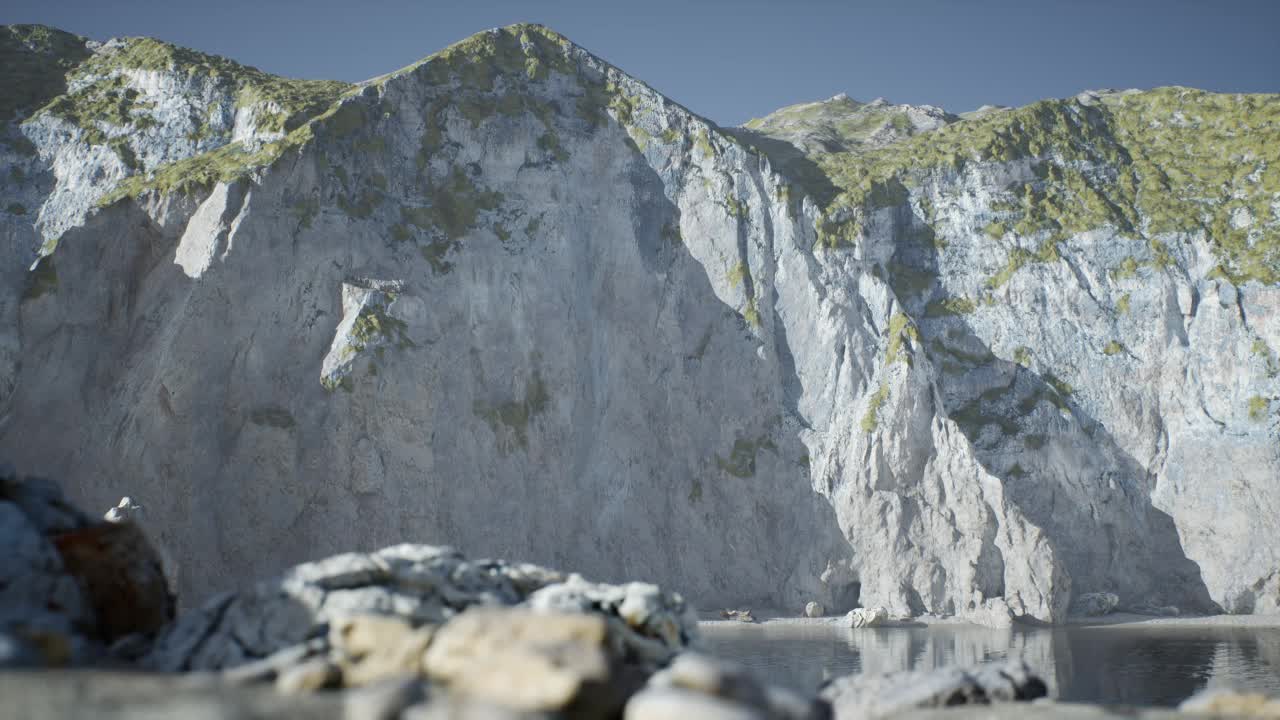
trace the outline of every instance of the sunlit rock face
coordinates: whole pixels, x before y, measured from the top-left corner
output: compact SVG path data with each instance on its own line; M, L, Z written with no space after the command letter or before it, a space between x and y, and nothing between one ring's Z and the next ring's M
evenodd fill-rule
M833 612L880 605L893 614L954 614L987 623L1062 620L1074 593L1115 592L1123 606L1266 612L1280 605L1280 488L1277 219L1280 202L1280 99L1179 90L1101 94L958 117L939 110L832 98L731 130L717 128L541 26L515 26L479 34L401 71L358 85L288 80L150 40L93 43L43 28L6 27L4 86L36 88L3 117L0 288L0 452L23 470L65 478L81 503L106 506L125 493L140 499L190 602L322 555L409 540L575 568L600 580L647 579L681 591L702 607L751 605L797 612L811 599Z

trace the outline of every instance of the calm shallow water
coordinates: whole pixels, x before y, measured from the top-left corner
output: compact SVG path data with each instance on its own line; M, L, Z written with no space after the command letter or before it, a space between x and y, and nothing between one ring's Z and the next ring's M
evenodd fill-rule
M825 626L703 626L702 647L711 653L738 661L768 680L804 691L813 691L825 678L856 672L880 672L996 661L1022 656L1047 681L1051 695L1061 700L1116 705L1173 706L1205 687L1222 685L1280 695L1280 629L1236 628L1132 627L995 630L968 626L856 629Z

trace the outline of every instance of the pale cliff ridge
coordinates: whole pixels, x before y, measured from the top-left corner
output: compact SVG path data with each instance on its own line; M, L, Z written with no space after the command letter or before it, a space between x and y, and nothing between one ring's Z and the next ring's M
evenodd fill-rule
M483 32L405 69L358 85L290 80L143 38L97 44L43 27L2 29L1 116L0 453L23 470L67 478L77 501L103 507L126 493L144 500L156 539L179 560L179 588L191 601L325 554L404 541L453 544L473 556L503 556L574 567L603 580L647 579L681 591L698 605L883 606L898 614L952 614L987 623L1063 620L1074 594L1116 592L1125 608L1280 612L1280 358L1280 98L1189 91L1103 92L960 117L932 108L836 99L786 109L740 129L719 129L543 26L523 25Z

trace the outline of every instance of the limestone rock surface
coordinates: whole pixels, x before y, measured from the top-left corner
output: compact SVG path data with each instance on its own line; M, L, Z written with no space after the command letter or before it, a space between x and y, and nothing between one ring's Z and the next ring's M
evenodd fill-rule
M719 128L549 29L523 24L480 33L399 71L358 84L295 81L146 38L98 42L34 25L0 28L5 57L0 138L0 454L22 469L57 475L82 506L105 507L127 493L145 499L152 540L175 559L178 595L194 605L316 557L403 541L454 543L471 553L575 568L606 583L637 579L679 589L702 607L884 607L895 616L941 615L996 622L1064 620L1074 595L1099 589L1181 611L1275 612L1280 596L1280 162L1276 96L1215 94L1185 88L1100 92L959 116L934 108L840 98L790 107L743 128ZM279 605L278 638L250 636L217 652L235 662L302 639L311 623ZM405 605L385 588L309 590L305 603ZM211 626L239 621L223 595L205 610ZM441 611L414 606L424 622Z
M883 625L889 620L889 613L884 607L876 607L874 608L859 608L849 611L846 616L849 627L854 628L875 627Z

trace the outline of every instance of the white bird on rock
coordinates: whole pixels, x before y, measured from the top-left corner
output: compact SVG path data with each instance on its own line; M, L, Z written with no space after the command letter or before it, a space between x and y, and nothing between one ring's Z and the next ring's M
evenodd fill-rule
M109 522L117 523L131 520L142 509L141 505L136 504L130 496L124 496L115 507L110 508L104 515L104 519Z

